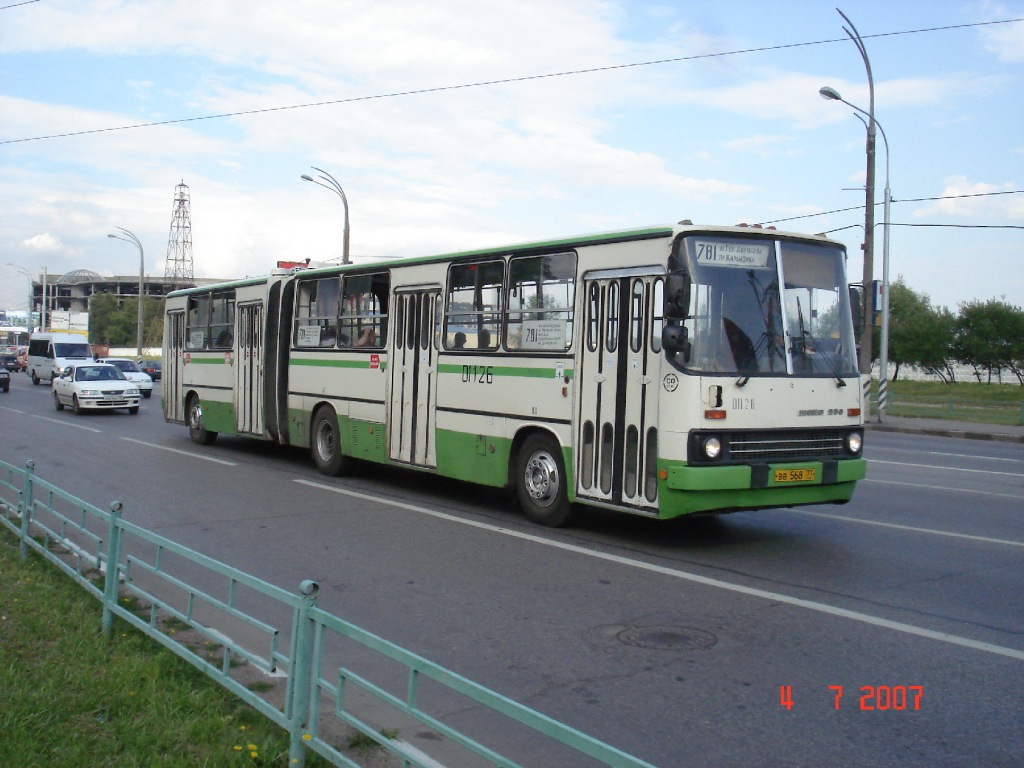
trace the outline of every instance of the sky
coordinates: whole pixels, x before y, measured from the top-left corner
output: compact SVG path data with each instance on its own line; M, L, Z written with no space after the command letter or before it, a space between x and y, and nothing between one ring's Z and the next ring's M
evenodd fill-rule
M712 3L611 0L386 0L382 2L229 0L0 0L0 309L25 310L30 276L86 269L105 275L138 275L140 254L132 244L107 238L123 226L143 242L147 276L164 275L176 184L189 185L194 275L224 279L267 274L279 260L331 261L341 258L343 209L339 196L299 178L321 167L339 181L349 202L352 261L423 255L691 220L699 224L771 223L783 230L829 233L848 247L850 281L862 279L867 131L851 107L818 95L826 84L862 110L870 105L865 62L845 31L837 3L864 40L873 75L876 118L893 153L878 134L874 278L882 278L883 188L891 186L890 276L953 311L963 302L995 298L1024 306L1024 0L774 0L722 0Z

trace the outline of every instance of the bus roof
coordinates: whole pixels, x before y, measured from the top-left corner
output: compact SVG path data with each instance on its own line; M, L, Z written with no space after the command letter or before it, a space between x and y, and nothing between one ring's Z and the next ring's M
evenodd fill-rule
M492 255L522 254L534 251L549 251L553 248L569 248L623 242L667 238L684 231L697 231L740 234L763 233L767 236L790 239L813 240L829 243L835 242L822 235L812 235L744 225L734 226L704 225L694 225L687 220L674 225L653 226L642 228L580 235L469 250L428 255L397 258L383 257L354 264L334 264L302 269L297 271L312 274L343 271L358 268L387 267L463 259ZM173 291L167 296L178 296L215 290L267 283L268 276L257 278L248 278ZM274 274L292 274L297 270L282 270Z

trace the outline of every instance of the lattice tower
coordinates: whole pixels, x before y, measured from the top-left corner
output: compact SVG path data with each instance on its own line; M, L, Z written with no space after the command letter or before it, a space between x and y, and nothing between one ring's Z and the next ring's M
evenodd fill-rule
M182 181L175 190L165 269L165 282L170 290L194 286L194 279L189 187Z

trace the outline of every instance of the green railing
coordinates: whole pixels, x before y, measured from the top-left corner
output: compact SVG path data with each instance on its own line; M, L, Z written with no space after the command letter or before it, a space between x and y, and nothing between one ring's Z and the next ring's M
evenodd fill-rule
M316 607L317 583L303 580L296 595L122 519L120 502L103 511L38 477L30 460L24 470L0 461L0 522L19 538L22 557L36 551L102 602L101 628L111 637L116 616L198 668L290 734L289 764L302 767L310 750L337 766L359 767L339 749L340 729L354 729L400 759L405 767L434 768L443 764L516 766L514 759L498 750L525 754L529 765L597 765L654 768L647 763L467 679ZM430 754L396 737L402 726L429 729L437 751ZM252 686L253 674L282 684Z

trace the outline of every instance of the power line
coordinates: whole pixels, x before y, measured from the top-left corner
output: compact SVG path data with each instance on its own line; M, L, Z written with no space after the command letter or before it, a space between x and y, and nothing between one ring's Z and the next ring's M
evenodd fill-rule
M935 201L942 200L1017 194L1023 194L1024 190L1015 190L1011 191L1004 191L938 196L933 197L890 199L891 204L910 202ZM863 206L852 206L844 208L837 209L760 222L761 225L765 225L781 223L803 219L863 209ZM875 202L876 207L882 203Z
M506 78L454 85L433 87L291 105L239 111L77 131L0 141L2 145L71 137L142 128L147 128L202 121L263 114L299 109L356 103L367 101L427 94L588 74L754 53L774 51L836 43L847 43L847 37L824 40L766 46L722 52L702 54L550 73ZM877 38L953 30L975 27L1022 22L1024 18L1017 18L984 22L979 22L865 35L864 38Z
M4 6L0 6L0 10L5 10L17 7L34 3L40 0L23 0L23 2L14 3Z

